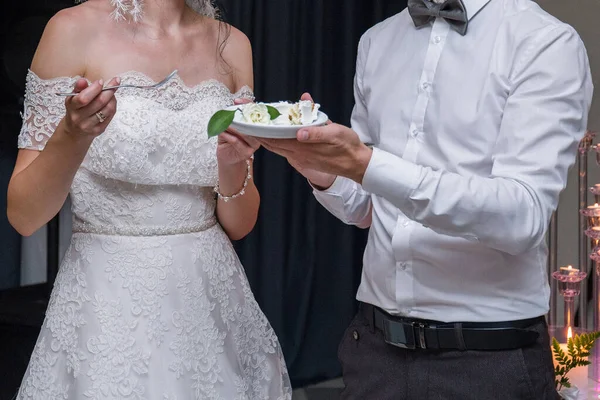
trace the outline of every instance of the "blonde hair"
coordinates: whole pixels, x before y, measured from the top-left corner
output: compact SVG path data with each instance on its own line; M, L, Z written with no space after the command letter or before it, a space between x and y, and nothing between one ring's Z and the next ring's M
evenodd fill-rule
M130 20L137 22L143 17L143 0L110 0L111 4L114 8L112 15L116 20ZM218 18L218 11L212 0L186 0L186 2L193 10L202 15L212 18ZM88 0L75 0L76 4L82 3Z

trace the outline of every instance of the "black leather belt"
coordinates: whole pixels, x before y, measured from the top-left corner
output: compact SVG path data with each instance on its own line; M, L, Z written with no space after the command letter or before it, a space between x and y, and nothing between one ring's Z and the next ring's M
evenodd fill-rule
M465 322L447 323L435 321L395 317L378 308L366 303L360 303L360 309L363 315L369 322L371 328L379 330L383 333L386 343L398 347L408 349L457 350L477 350L482 351L515 349L526 347L535 343L540 334L530 328L536 324L545 323L545 318L542 316L525 320L483 323L475 322Z

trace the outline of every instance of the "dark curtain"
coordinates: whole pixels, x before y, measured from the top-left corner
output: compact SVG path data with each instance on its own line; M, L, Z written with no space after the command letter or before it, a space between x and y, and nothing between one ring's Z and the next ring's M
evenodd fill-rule
M9 223L5 210L7 206L7 191L8 185L16 159L16 138L12 133L14 129L20 129L14 122L15 117L5 110L0 110L0 211L0 237L1 241L0 250L0 291L17 287L20 283L20 259L21 241L20 237Z
M257 154L255 179L262 198L259 222L252 234L236 246L257 299L280 338L292 380L295 387L339 376L341 372L337 359L337 345L356 310L355 294L360 280L363 253L367 232L343 225L316 202L306 181L289 167L284 159L262 150ZM221 2L225 20L241 30L250 38L254 50L255 93L258 101L297 100L304 91L309 91L333 121L348 125L353 104L353 80L357 47L360 37L370 26L402 10L407 1L335 0L226 0Z
M11 81L14 63L9 58L14 46L6 40L11 32L18 39L19 33L12 22L15 17L15 7L8 3L0 15L0 67L0 117L0 210L6 210L6 198L8 183L15 163L17 150L17 133L20 127L19 108L18 96L14 95L16 85ZM0 291L18 286L20 282L20 237L10 225L6 216L6 212L2 211L0 215L0 236L2 243L0 247L0 259L2 263L0 267Z

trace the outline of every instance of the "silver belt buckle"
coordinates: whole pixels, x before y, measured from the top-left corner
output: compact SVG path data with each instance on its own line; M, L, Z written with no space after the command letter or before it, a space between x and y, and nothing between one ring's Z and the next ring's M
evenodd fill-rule
M420 323L413 323L413 328L415 332L415 336L418 336L420 347L422 349L427 349L425 338L425 329L426 325L422 323L418 322Z
M393 321L386 318L384 321L384 340L386 343L399 348L413 350L417 348L426 349L425 330L426 325L420 322L406 323Z
M386 343L399 348L408 349L416 349L416 346L413 326L408 324L397 321L394 321L387 318L383 319L384 325L384 340Z

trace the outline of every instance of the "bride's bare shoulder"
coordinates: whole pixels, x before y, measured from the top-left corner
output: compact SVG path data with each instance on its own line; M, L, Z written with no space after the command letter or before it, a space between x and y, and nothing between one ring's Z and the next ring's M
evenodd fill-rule
M62 10L52 17L46 26L33 59L31 69L39 76L44 79L65 76L84 75L85 71L86 50L94 40L94 32L102 32L102 24L110 23L110 11L104 5L104 1L91 0L80 5Z
M252 49L250 41L246 35L237 28L228 25L229 34L225 43L223 50L222 55L226 62L233 68L234 78L238 89L246 85L252 88L253 86L253 74Z

